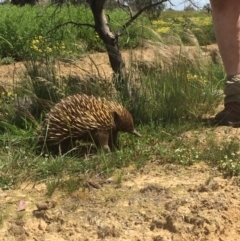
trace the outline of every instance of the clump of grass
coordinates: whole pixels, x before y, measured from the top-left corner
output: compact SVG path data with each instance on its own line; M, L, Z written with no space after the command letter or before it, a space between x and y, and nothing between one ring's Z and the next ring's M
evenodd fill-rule
M5 57L0 59L0 65L8 65L14 63L15 59L14 61L14 57L13 59L10 55L9 57Z
M78 75L74 75L60 76L57 69L57 66L59 62L48 53L45 53L45 58L42 59L41 56L33 56L32 59L24 63L26 70L20 81L15 89L15 94L18 96L18 106L21 110L20 116L32 116L27 120L35 122L41 120L54 104L58 102L66 96L77 94L84 94L97 96L111 98L116 92L111 82L99 74L94 75L90 73L86 73L86 76L82 77ZM20 100L28 99L30 103L28 106L24 101L19 101Z
M1 103L0 112L0 120L3 121L8 121L14 114L12 110L14 109L12 108L14 104L15 98L14 93L10 91L6 91L4 87L0 88L0 105Z
M87 75L86 77L82 77L75 75L69 75L65 77L62 77L62 80L65 85L65 94L68 95L72 95L76 94L83 93L87 95L92 95L102 97L108 97L115 94L116 90L114 89L113 85L110 80L108 80L98 75Z
M7 216L3 211L1 208L0 213L0 228L3 224L3 223Z
M229 176L238 175L240 174L240 166L239 162L240 154L240 145L238 141L238 140L233 139L226 141L222 141L218 144L216 140L211 139L209 140L208 141L208 147L204 149L200 155L200 158L204 160L211 165L216 167L223 172L225 176Z
M46 184L46 188L47 190L46 195L49 197L51 197L56 189L58 188L60 181L58 178L57 180L47 181Z
M132 100L128 104L137 124L148 124L153 123L156 125L178 122L185 122L191 120L196 120L203 117L204 115L213 113L215 108L222 99L222 93L221 89L223 84L224 74L222 67L223 66L211 64L207 66L201 65L180 58L177 62L169 66L164 69L160 68L151 68L140 71L140 80L133 88Z
M30 94L32 92L38 100L53 102L53 103L57 102L64 97L64 87L62 82L57 76L55 65L55 60L50 58L45 59L41 60L34 58L30 61L25 62L26 71L25 76L22 81L21 86L28 91L26 94Z
M82 180L78 178L70 177L70 178L66 180L61 183L61 189L67 191L69 193L71 193L79 189L83 183L83 180Z

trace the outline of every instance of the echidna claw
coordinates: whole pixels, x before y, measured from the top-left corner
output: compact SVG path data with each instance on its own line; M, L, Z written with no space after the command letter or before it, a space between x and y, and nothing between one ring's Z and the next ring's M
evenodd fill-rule
M143 136L134 129L134 130L130 133L135 135L139 137Z

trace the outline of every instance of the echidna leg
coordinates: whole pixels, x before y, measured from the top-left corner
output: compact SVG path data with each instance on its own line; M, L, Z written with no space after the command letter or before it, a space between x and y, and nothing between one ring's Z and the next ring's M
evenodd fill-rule
M108 145L104 145L103 148L103 150L107 152L111 152L110 147Z
M58 144L58 153L61 157L62 153L61 144Z
M111 150L108 144L109 140L109 135L108 131L98 131L95 136L94 138L97 145L103 148L103 150L107 151L108 152L112 151Z
M119 148L118 137L118 132L116 131L111 131L109 141L109 145L111 150L114 150Z

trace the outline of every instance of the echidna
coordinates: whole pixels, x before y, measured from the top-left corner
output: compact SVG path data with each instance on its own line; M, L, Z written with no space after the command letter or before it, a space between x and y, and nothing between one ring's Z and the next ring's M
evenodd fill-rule
M43 123L41 133L39 140L39 143L46 145L49 148L56 146L63 152L66 152L75 146L76 141L91 142L104 149L110 151L117 147L117 135L119 131L131 133L137 136L142 136L134 129L134 125L132 117L128 110L118 103L106 100L105 98L98 98L91 96L77 94L75 95L69 96L63 99L53 107L47 115Z

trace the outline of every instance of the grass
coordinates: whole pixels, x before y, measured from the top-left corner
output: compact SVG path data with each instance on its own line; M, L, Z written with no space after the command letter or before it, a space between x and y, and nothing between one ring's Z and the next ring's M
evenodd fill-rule
M146 124L153 123L156 125L163 123L179 122L181 120L195 119L202 118L203 114L211 113L219 102L221 95L219 91L222 85L220 80L224 78L224 75L221 67L216 65L204 66L199 63L201 67L186 62L180 58L177 63L167 68L163 71L162 69L151 69L141 72L140 82L138 88L133 95L134 101L128 106L135 117L136 124ZM222 76L219 81L218 76Z
M86 175L90 178L96 176L106 178L114 173L117 185L121 185L124 167L132 165L139 169L151 160L159 165L169 163L187 166L199 162L204 161L220 170L226 175L239 175L240 171L239 161L239 144L235 141L217 143L213 131L212 138L207 138L206 144L202 144L196 135L192 140L183 140L182 135L188 131L201 133L206 127L201 120L207 115L211 115L222 98L224 72L221 65L200 60L193 62L182 56L177 56L172 64L150 67L132 60L132 65L128 74L132 92L132 97L129 101L123 94L120 99L132 114L138 131L142 134L144 138L136 138L128 134L120 134L121 149L112 153L105 153L99 149L95 155L75 156L74 154L61 156L41 155L36 150L37 131L41 122L46 114L53 105L65 96L77 93L84 93L110 97L113 91L112 85L100 76L91 76L82 79L76 76L58 77L56 71L56 64L59 59L68 59L71 51L78 55L85 52L93 46L97 49L99 39L90 31L86 32L69 26L55 32L55 38L43 35L62 21L70 20L66 10L73 10L72 20L76 20L80 10L72 7L63 9L60 15L56 15L54 22L44 21L41 17L51 15L53 10L50 6L45 12L42 8L32 7L17 8L9 5L0 7L0 13L5 8L2 28L5 35L1 37L0 46L0 54L5 63L13 61L13 57L24 58L26 70L19 83L10 91L6 91L0 95L1 106L0 111L0 188L5 189L15 188L21 182L45 182L47 187L47 195L50 196L59 188L69 192L73 192L87 181L79 176ZM154 35L163 27L167 28L170 24L169 17L173 19L172 24L176 24L174 32L166 32L158 35L158 39L161 43L177 36L180 44L184 46L184 34L190 33L200 51L200 45L206 43L201 34L196 29L196 23L192 23L187 32L185 24L191 17L195 21L204 17L198 13L186 13L182 18L176 13L165 12L161 20L150 23L144 16L121 39L121 47L130 47L140 42L144 38L148 38L150 33ZM111 25L116 29L126 18L118 10L112 12ZM16 16L29 31L24 32L23 28L17 30L10 24ZM79 41L87 38L91 40L88 47L79 48ZM88 11L83 18L77 21L92 21ZM201 29L208 35L208 29L211 25L207 22ZM25 17L36 20L31 26L27 25ZM135 72L139 73L139 78L134 82L132 77ZM59 37L67 33L71 33L67 39ZM143 22L147 27L148 31L143 30ZM71 43L78 43L75 48ZM20 39L21 46L16 43ZM4 52L6 47L8 51Z
M93 24L92 14L89 8L81 6L64 5L56 9L55 6L25 6L20 8L10 4L0 5L0 15L2 16L0 20L0 59L5 59L4 63L11 60L6 58L10 57L16 60L22 60L31 59L36 56L43 58L50 55L54 57L71 60L75 59L82 55L87 51L105 51L105 47L99 37L92 28L70 24L65 25L66 22L84 23ZM141 45L143 40L150 39L155 40L160 38L163 42L171 44L173 39L179 38L183 44L192 45L191 38L191 34L195 35L200 45L212 43L216 41L213 33L213 29L210 16L199 11L180 12L166 11L161 14L161 19L152 21L144 14L139 17L124 33L119 39L120 48L133 48ZM121 9L116 9L111 11L107 11L110 27L113 31L117 31L129 18L126 12ZM186 34L187 30L190 34Z
M143 134L143 139L137 139L126 134L121 135L121 150L111 153L105 153L100 151L97 155L84 157L60 156L56 157L48 156L37 156L30 150L27 151L28 144L25 144L26 148L19 146L18 142L14 142L14 135L5 132L1 139L1 149L0 168L1 172L0 185L1 189L7 189L12 188L22 182L46 182L48 196L52 195L54 191L58 188L71 192L75 190L84 180L78 178L80 174L89 173L89 178L97 175L103 178L110 176L117 170L121 170L129 165L133 165L138 169L144 166L147 162L152 161L161 165L169 163L182 165L186 166L203 161L220 170L227 176L235 175L239 175L240 170L239 161L239 146L238 142L233 140L230 142L223 141L219 142L212 140L215 138L213 130L212 134L212 138L207 140L206 144L202 144L197 138L183 141L180 136L188 130L192 130L200 132L207 128L198 124L194 128L194 124L188 123L188 126L182 127L183 123L164 126L166 127L159 126L151 129L148 125L137 129ZM120 183L122 178L122 172L118 171L116 175L116 183ZM2 147L2 138L9 140L9 146Z
M14 63L14 58L10 57L7 57L0 59L0 65L7 65L13 63Z

